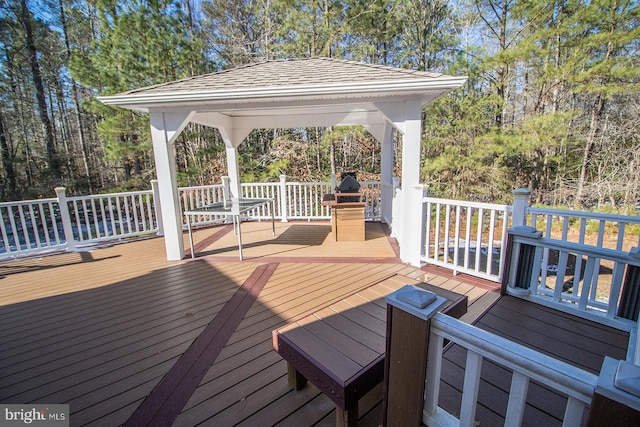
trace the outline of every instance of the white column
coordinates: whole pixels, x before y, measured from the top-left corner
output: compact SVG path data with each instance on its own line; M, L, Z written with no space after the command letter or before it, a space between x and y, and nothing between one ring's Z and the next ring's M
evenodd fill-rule
M421 115L422 111L421 104L418 99L407 99L405 103L405 114L402 156L402 187L403 191L401 221L403 222L402 231L403 236L400 248L400 257L402 261L417 266L421 265L421 255L422 251L421 244L423 231L422 210L423 186L420 185L421 130Z
M391 224L392 218L393 188L393 166L394 162L393 153L393 127L391 123L386 120L384 127L383 134L383 138L381 142L381 182L382 186L381 203L382 203L381 212L382 221L388 224Z
M230 179L230 187L231 197L241 197L240 180L238 156L237 148L227 146L226 149L228 175Z
M175 155L173 143L186 124L194 113L178 113L150 112L151 131L158 184L158 193L164 230L165 248L168 260L181 260L184 256L184 247L182 227L182 216L178 194L176 175Z

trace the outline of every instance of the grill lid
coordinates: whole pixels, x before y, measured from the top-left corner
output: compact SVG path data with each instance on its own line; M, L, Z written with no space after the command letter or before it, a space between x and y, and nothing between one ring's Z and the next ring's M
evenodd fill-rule
M361 186L355 178L350 175L346 175L338 187L338 192L345 193L356 193L360 191Z

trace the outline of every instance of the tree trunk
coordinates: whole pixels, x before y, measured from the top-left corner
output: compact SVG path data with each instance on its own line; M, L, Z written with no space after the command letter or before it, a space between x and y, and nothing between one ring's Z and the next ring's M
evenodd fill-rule
M0 111L0 146L2 162L5 173L5 178L10 200L18 200L19 196L17 191L16 176L13 166L13 161L8 142L4 124L4 119Z
M54 134L47 107L41 73L38 61L31 21L32 17L31 13L27 7L26 0L21 0L21 7L22 19L25 32L25 41L29 56L29 60L35 89L40 119L44 129L47 158L51 175L55 181L60 181L62 177L61 169L56 151Z
M75 108L74 114L78 133L78 138L80 145L85 175L87 180L88 189L91 194L93 192L93 188L89 166L89 156L86 139L85 137L81 112L82 112L78 90L75 80L71 79L72 92ZM67 59L71 57L71 51L66 21L66 15L64 9L63 0L59 0L59 4L61 17L61 22L67 54Z
M589 132L585 145L576 194L575 206L581 207L584 199L584 188L587 177L588 166L595 143L598 131L600 119L604 107L605 101L603 96L599 93L591 109L591 116Z

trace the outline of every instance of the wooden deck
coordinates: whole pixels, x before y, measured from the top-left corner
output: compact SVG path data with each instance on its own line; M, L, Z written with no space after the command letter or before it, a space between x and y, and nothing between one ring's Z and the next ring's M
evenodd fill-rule
M196 258L170 262L165 260L163 239L152 238L85 251L0 263L0 403L67 403L71 406L71 425L167 425L186 426L198 425L333 425L335 418L333 403L310 384L296 393L288 388L285 362L272 349L270 331L388 278L405 282L424 281L468 296L470 307L463 320L472 321L498 298L495 284L431 268L420 269L399 262L396 246L379 223L367 223L365 242L333 242L329 223L277 223L276 237L271 237L271 222L243 223L244 261L240 262L232 226L222 226L194 231ZM361 404L361 425L379 425L378 389Z

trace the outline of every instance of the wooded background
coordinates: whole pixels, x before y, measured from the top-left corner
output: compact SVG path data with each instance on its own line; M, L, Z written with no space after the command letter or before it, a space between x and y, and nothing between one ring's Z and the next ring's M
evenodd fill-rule
M635 214L640 198L639 1L635 0L222 0L128 0L0 0L0 140L1 156L0 199L4 201L54 196L53 187L63 184L72 195L148 188L155 175L147 115L101 105L94 97L266 60L324 56L470 77L466 85L428 107L424 112L422 178L434 195L480 201L509 202L513 187L530 187L537 203L585 208L614 208ZM268 129L252 132L239 150L243 181L274 181L283 172L290 180L311 181L327 180L330 173L357 169L361 178L379 179L379 143L359 126L330 128ZM226 169L223 143L216 130L191 124L176 143L180 185L218 184Z

